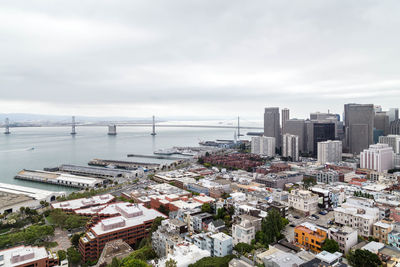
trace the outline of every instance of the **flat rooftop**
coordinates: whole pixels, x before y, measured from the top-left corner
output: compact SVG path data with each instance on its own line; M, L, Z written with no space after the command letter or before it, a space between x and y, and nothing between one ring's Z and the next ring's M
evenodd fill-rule
M0 258L2 258L3 264L2 266L26 266L31 262L35 261L49 257L47 250L43 247L21 246L16 247L0 251Z
M29 187L26 187L17 185L2 183L0 183L0 192L5 193L20 195L28 196L29 197L37 200L41 200L53 195L63 195L66 193L64 192L56 192Z
M90 198L83 198L65 201L62 202L52 203L51 206L56 209L58 208L61 209L73 210L90 207L91 206L96 206L104 204L106 204L112 201L115 197L110 194L106 194L102 195L94 196Z

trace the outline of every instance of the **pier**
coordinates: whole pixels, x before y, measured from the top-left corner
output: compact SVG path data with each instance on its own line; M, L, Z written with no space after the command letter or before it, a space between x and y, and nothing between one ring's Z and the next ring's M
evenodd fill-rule
M124 169L133 170L140 168L156 169L160 167L160 164L154 163L131 162L129 161L109 160L97 159L93 159L87 164L93 166L108 167L112 166L116 168Z
M131 157L144 158L161 159L176 160L185 160L189 158L178 157L174 157L158 155L148 155L132 154L128 154L127 157Z

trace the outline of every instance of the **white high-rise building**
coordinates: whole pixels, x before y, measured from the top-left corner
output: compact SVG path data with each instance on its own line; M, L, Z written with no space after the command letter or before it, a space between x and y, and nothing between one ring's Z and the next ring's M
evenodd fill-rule
M370 169L374 170L378 172L383 172L393 168L394 158L394 153L392 148L387 144L383 144L377 143L379 144L372 145L367 149L360 153L360 167L363 168Z
M322 142L318 142L318 151L317 149L318 162L321 164L339 162L342 160L342 141L335 140L335 141L330 140Z
M275 156L275 138L273 137L259 136L261 137L252 137L251 144L251 153L266 156L271 157Z
M388 135L386 136L380 136L379 139L379 143L384 144L388 144L393 149L394 153L399 154L400 154L400 135Z
M299 159L299 138L297 135L285 134L284 133L282 142L283 142L282 152L282 156L285 157L291 157L292 161L298 161Z

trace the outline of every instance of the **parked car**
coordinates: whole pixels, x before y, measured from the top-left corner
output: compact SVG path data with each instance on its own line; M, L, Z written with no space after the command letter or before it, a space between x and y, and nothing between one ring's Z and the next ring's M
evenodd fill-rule
M300 217L296 215L297 216L292 216L296 219L300 219Z
M323 210L324 211L320 211L319 214L322 215L326 215L327 213L327 211Z
M288 226L292 227L296 227L296 225L295 224L291 224Z
M315 214L310 215L316 219L319 219L319 216Z

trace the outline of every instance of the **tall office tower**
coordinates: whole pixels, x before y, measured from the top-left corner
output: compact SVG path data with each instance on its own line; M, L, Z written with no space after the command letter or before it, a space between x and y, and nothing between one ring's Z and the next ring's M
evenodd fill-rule
M335 141L330 140L322 142L318 142L318 153L317 151L318 157L318 162L321 164L340 162L342 159L342 141L337 140Z
M269 108L265 108L264 119L264 136L270 137L274 137L275 138L275 142L276 148L280 148L281 144L280 139L281 134L280 127L280 117L279 108L277 107L271 107Z
M286 121L285 126L285 127L282 132L284 134L289 134L298 136L298 145L300 153L302 152L306 152L305 141L305 120L301 119L290 119Z
M271 157L275 156L275 138L273 137L259 136L261 137L252 137L251 142L251 153L266 156Z
M364 149L360 154L360 168L370 169L374 170L378 172L383 172L393 168L394 153L392 148L387 144L375 144L370 146L368 149Z
M391 122L390 125L390 134L392 134L399 135L400 133L400 119L398 119L396 120Z
M289 109L285 108L283 109L282 110L282 131L283 133L283 129L285 128L286 121L290 119L290 113Z
M374 115L374 104L356 104L352 103L344 105L345 115L345 131L346 147L350 153L358 154L364 149L368 148L373 142Z
M400 154L400 135L388 135L386 136L380 136L379 139L379 143L384 144L388 144L393 149L394 153L399 154Z
M343 136L343 129L342 125L340 121L340 116L339 114L327 113L313 112L315 113L310 113L310 120L312 121L314 120L324 122L331 122L335 124L335 139L340 139L340 136Z
M282 156L285 157L289 157L293 160L291 161L298 161L299 159L299 138L297 135L285 134L282 137Z
M399 109L397 108L390 108L388 112L387 113L388 117L389 115L389 123L391 123L391 122L399 119Z
M335 123L331 122L317 121L313 121L309 120L305 122L306 126L306 144L307 152L311 153L314 156L318 155L317 154L317 146L318 142L321 142L329 140L335 140L336 133L335 128Z
M387 112L375 112L374 121L374 133L373 131L374 137L374 143L376 143L379 141L379 137L382 136L388 135L389 133L390 128L389 121L389 116L385 113Z

